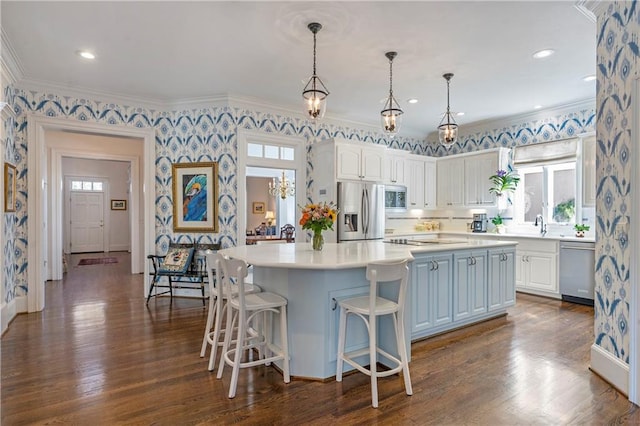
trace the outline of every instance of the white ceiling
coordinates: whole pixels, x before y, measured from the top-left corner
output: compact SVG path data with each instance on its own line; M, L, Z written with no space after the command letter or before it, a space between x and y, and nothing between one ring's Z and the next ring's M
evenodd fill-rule
M451 109L466 113L457 119L461 127L478 121L530 112L534 106L555 107L595 98L595 82L584 83L582 77L596 72L596 26L569 1L420 1L326 2L322 1L276 2L120 2L28 2L3 0L0 5L3 37L14 50L24 85L68 86L90 93L101 93L166 104L230 95L266 101L273 105L302 111L301 91L312 71L313 37L306 24L316 21L324 26L317 36L317 68L330 92L326 115L376 125L389 87L389 65L384 53L393 50L399 53L393 64L393 91L405 112L401 135L422 137L435 130L446 107L446 83L441 74L453 71L451 86ZM531 53L544 48L554 48L557 54L542 60L534 60ZM80 48L94 51L98 58L91 62L74 54ZM409 98L420 99L415 105L406 104Z

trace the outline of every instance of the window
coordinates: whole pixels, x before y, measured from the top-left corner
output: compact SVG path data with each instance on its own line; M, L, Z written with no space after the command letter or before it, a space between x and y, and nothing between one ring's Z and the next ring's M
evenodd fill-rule
M294 160L294 149L286 146L263 144L253 142L247 144L247 155L250 157L292 161Z
M103 191L103 182L97 181L91 181L71 180L71 191Z
M521 182L516 193L516 200L514 204L516 215L520 222L535 222L536 215L541 214L547 223L575 223L576 213L576 161L571 161L560 163L542 163L535 166L521 167L517 169Z

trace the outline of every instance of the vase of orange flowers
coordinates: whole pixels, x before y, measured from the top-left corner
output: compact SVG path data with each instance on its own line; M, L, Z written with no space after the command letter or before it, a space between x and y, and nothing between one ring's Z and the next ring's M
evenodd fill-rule
M313 250L320 251L323 249L324 241L322 231L327 230L333 230L333 225L337 218L338 212L339 211L336 205L332 202L328 203L324 202L325 203L310 203L301 208L302 215L299 223L303 229L309 229L313 231L312 246Z

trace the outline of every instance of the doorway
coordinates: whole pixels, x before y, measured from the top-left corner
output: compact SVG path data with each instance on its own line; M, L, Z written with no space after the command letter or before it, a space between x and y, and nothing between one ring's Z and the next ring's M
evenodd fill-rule
M31 148L27 163L30 174L28 181L29 194L37 194L28 205L28 287L26 302L28 312L41 311L44 307L44 284L47 279L59 279L62 275L63 266L62 245L62 211L63 205L62 194L63 176L61 166L63 157L75 157L93 159L107 159L130 162L131 168L131 195L128 212L131 223L140 225L131 227L137 231L131 235L131 273L145 272L145 292L148 288L148 266L144 261L144 253L150 252L154 244L154 228L155 220L153 205L154 187L155 133L152 128L141 129L124 126L89 123L54 117L45 117L28 114L28 143ZM79 143L76 138L83 138L84 143Z
M246 171L246 187L247 199L251 201L252 205L247 205L246 224L247 235L251 235L261 225L265 225L269 231L268 235L280 236L280 229L285 225L290 224L295 226L296 220L296 181L295 170L288 170L272 168L247 166ZM271 188L277 187L281 184L283 172L287 183L292 190L285 193L283 198L280 192L273 194ZM261 214L253 210L253 202L264 203L265 211Z
M252 131L238 130L238 161L237 178L240 183L247 183L247 176L259 174L266 178L265 182L276 177L280 177L283 170L288 179L292 179L295 183L295 195L286 198L286 205L278 207L282 218L277 222L280 223L286 217L286 223L290 223L296 227L295 236L302 236L302 230L296 219L298 215L296 206L306 204L307 194L307 172L306 168L307 160L306 142L304 138L268 134ZM249 196L247 187L243 193L238 184L237 205L237 225L238 231L236 244L240 245L244 244L244 238L248 229L249 215L253 215L253 201ZM268 184L262 193L265 199L269 196L275 203L275 197L268 195ZM262 201L267 207L266 201Z

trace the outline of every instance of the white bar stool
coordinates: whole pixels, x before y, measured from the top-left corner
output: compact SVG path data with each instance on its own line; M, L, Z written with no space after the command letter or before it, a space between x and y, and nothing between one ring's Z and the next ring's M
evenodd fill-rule
M228 398L233 398L236 393L239 369L263 364L268 365L275 361L282 360L284 380L285 384L290 382L286 308L288 300L274 293L264 292L246 294L244 281L247 275L247 263L241 260L228 259L219 254L217 259L218 271L218 277L223 284L220 288L227 294L226 329L222 352L218 369L217 378L221 379L225 363L232 367L232 374ZM280 326L281 344L278 348L271 340L271 318L273 314L280 314ZM241 361L244 353L253 349L257 348L261 356L258 360ZM258 335L250 326L253 319L262 316ZM228 291L233 285L234 280L237 287L237 293L229 295ZM235 341L235 347L231 348L233 329L237 330Z
M215 367L217 348L223 346L223 336L225 331L222 327L222 318L227 308L227 295L231 292L232 296L237 293L237 287L233 286L226 292L220 292L219 288L222 283L216 280L216 271L217 253L208 253L206 256L206 268L208 276L209 296L209 303L208 314L201 348L200 357L205 357L207 346L211 344L211 350L208 367L208 371L213 371ZM259 286L249 283L245 283L244 288L246 294L260 292L261 288Z
M370 283L370 292L368 296L363 296L346 299L339 301L340 311L336 380L342 382L343 362L347 362L361 372L371 377L372 407L378 408L378 398L377 379L402 372L407 396L412 394L412 390L405 342L404 323L404 307L408 277L407 260L389 263L375 262L367 265L366 276ZM344 354L346 335L347 315L353 314L359 317L364 321L369 333L369 347ZM397 349L400 359L390 354L377 346L376 318L384 315L392 315L396 337ZM392 300L378 296L379 284L399 286L397 300ZM398 365L393 368L385 371L377 371L377 352L383 355L388 359ZM356 362L353 358L369 354L369 369Z

